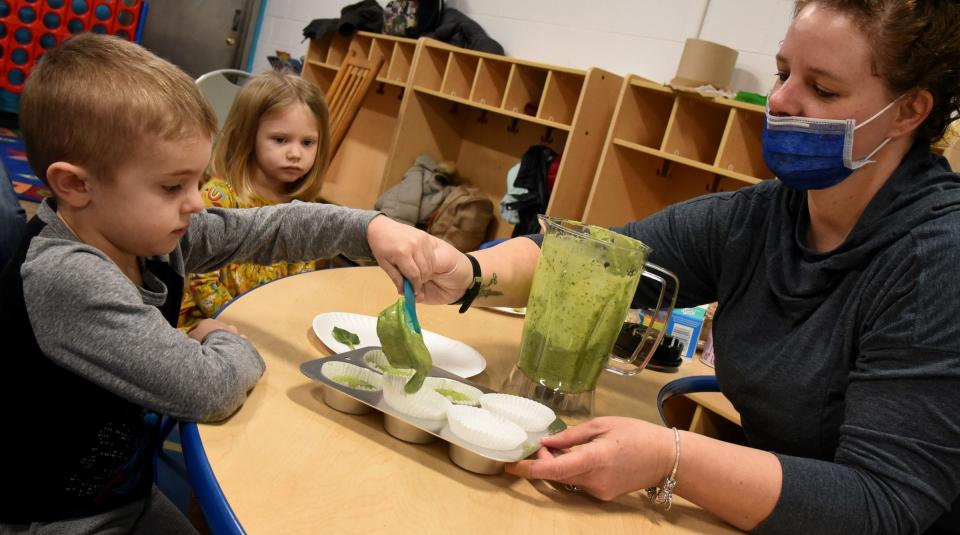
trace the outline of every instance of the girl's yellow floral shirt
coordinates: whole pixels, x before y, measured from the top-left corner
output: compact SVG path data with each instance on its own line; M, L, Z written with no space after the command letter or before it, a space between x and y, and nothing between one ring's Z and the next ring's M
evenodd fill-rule
M253 264L231 264L219 271L201 274L187 274L179 320L179 328L189 330L202 319L211 317L223 306L235 297L260 285L293 274L314 271L317 267L317 260L308 262L280 263L269 266ZM258 207L275 204L275 202L258 196L253 198L250 202L241 202L232 187L224 180L213 177L201 187L201 195L207 207L238 208Z

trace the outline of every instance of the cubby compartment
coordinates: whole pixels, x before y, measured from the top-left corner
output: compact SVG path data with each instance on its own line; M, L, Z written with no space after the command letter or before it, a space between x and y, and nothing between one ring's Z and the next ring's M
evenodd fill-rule
M311 39L307 49L306 62L309 65L317 65L315 66L325 65L329 50L332 38L332 34L327 34L319 39Z
M623 146L610 144L605 152L584 211L584 221L590 224L605 226L617 226L652 215L667 206L712 191L714 184L714 175L710 172L666 160L657 156Z
M762 108L757 107L756 111L743 108L733 108L729 120L724 140L717 159L716 166L725 171L763 179L773 178L773 174L766 166L762 152L762 133L764 118Z
M677 94L662 150L669 154L712 165L715 161L731 109L727 106L719 105L710 100L698 97Z
M371 42L368 58L372 61L379 59L384 60L377 75L377 80L386 81L388 78L388 73L394 48L394 42L377 39Z
M474 84L469 99L473 102L484 105L495 107L500 107L503 101L512 64L506 62L480 57Z
M584 83L584 75L579 73L573 73L555 70L551 70L547 76L540 107L537 117L549 121L569 125L572 121Z
M406 99L400 134L395 137L394 150L384 176L382 192L400 182L406 171L420 154L427 154L439 161L453 161L463 181L481 189L493 203L496 222L489 231L488 239L509 237L513 226L502 221L497 207L506 190L506 175L508 170L519 162L528 147L539 144L546 144L562 155L568 138L566 131L553 131L548 141L544 138L547 127L536 123L521 121L509 116L446 99L442 96L414 91Z
M434 91L439 91L441 87L449 55L448 50L422 46L420 50L414 75L413 81L413 85Z
M471 55L450 52L441 88L442 93L455 97L466 99L470 94L477 68L479 58L475 56Z
M357 34L350 40L348 48L348 54L358 56L362 58L371 58L371 49L373 45L373 39L371 36L363 34Z
M614 118L613 138L657 149L662 147L667 127L674 104L675 96L670 90L663 87L634 82L627 85L620 101L619 114Z
M506 110L531 116L535 116L539 108L548 71L544 69L520 64L514 64L509 77L505 99L502 107Z
M326 95L337 73L337 69L318 63L311 66L311 68L305 68L302 73L303 78L315 84Z
M338 32L332 32L324 37L329 39L329 44L327 48L327 53L325 61L326 64L338 67L342 64L348 53L351 41L350 37L344 37Z
M415 45L409 43L395 42L393 52L390 61L387 77L389 80L405 84L409 76L412 63L415 51Z

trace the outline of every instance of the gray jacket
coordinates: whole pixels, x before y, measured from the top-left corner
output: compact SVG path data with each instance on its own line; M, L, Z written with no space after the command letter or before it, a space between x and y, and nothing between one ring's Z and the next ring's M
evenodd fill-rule
M375 208L392 218L408 225L424 228L433 212L440 206L451 188L444 176L437 173L437 162L428 155L421 155L416 160L415 165L408 170L401 182L383 193L376 201Z

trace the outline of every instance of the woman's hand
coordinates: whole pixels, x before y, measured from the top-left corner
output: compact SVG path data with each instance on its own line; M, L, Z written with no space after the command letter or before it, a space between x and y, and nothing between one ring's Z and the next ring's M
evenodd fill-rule
M384 215L378 215L371 220L367 228L367 240L373 254L379 265L387 274L398 288L398 293L402 293L402 282L404 277L409 279L417 295L422 294L424 281L429 279L434 272L435 250L442 241L418 229L395 221Z
M538 451L536 460L526 460L507 465L506 472L530 479L545 479L573 485L603 500L610 500L622 494L653 486L659 485L672 469L675 455L674 434L671 429L636 419L617 417L601 417L542 439L542 448Z
M448 304L460 298L472 282L472 267L465 255L450 244L413 227L395 221L385 216L376 216L369 224L367 234L368 242L380 266L392 280L399 293L403 292L402 284L403 276L410 280L419 301L428 304Z
M426 304L450 304L462 297L473 282L473 268L466 255L446 242L442 244L435 249L435 270L425 282L423 289L423 293L418 300Z

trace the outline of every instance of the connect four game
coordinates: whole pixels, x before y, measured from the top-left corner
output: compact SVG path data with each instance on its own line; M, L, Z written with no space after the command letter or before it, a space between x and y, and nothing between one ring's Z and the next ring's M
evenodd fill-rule
M131 41L139 41L139 31L145 7L145 0L0 0L0 89L19 94L29 72L47 49L51 48L77 34L87 31L115 35Z

